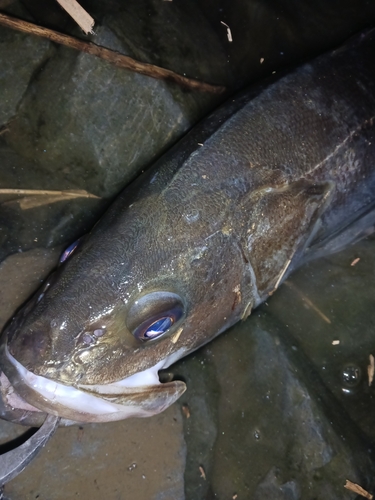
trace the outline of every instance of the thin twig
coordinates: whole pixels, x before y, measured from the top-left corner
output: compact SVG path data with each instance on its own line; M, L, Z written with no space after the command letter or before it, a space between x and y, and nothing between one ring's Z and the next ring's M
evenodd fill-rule
M292 260L291 258L289 259L288 259L283 268L272 291L270 292L269 293L270 297L276 291L279 286L281 281L287 270Z
M296 292L302 300L303 301L317 313L326 323L331 324L331 320L309 299L306 295L291 282L289 281L284 281L285 285Z
M100 198L84 190L57 191L45 190L12 189L0 189L0 196L4 195L8 196L13 194L17 198L12 198L0 203L0 206L13 206L16 202L22 210L26 210L54 203L68 199L83 198L93 198L97 199Z
M80 197L89 198L99 198L99 197L84 190L69 190L64 191L48 190L41 190L9 188L0 188L0 194L26 196L24 195L41 196L49 195L52 196L62 196L74 198Z
M0 13L0 25L29 34L46 38L52 41L71 48L90 54L108 61L116 66L136 72L156 79L160 79L174 82L187 89L196 90L216 94L220 94L225 91L225 87L209 84L185 77L174 72L148 63L143 63L112 50L97 45L93 43L75 38L35 24Z

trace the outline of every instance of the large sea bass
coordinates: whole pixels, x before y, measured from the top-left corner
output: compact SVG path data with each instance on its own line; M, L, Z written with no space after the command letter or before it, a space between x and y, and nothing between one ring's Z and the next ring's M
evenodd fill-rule
M44 418L43 412L57 414L73 421L98 422L156 414L172 404L186 389L182 381L159 383L158 372L213 338L236 322L247 317L312 250L362 217L373 218L375 196L375 35L373 30L344 47L303 66L274 82L256 88L229 102L194 130L158 161L154 167L124 191L102 219L3 332L0 355L3 414L7 417L29 422Z

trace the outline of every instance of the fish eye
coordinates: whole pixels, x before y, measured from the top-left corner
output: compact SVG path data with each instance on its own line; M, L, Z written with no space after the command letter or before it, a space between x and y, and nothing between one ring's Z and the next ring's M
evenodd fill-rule
M153 292L143 296L134 302L128 313L127 322L128 327L136 339L143 341L151 341L159 338L168 332L182 317L184 313L184 308L181 298L176 294L169 292Z
M81 238L77 239L75 242L68 246L62 254L59 261L59 264L61 264L67 260L77 248L80 242Z

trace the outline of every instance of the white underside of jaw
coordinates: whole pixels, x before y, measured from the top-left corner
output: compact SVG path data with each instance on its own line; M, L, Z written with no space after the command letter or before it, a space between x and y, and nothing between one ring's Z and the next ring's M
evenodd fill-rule
M158 413L164 408L150 412L140 407L115 403L102 399L99 395L89 394L71 386L67 386L49 379L36 375L29 371L23 366L11 355L6 346L6 354L9 360L16 369L23 383L41 395L45 402L63 406L79 413L94 415L98 416L97 421L117 420L135 416L141 417L148 416ZM81 385L83 389L90 390L99 394L107 394L118 395L126 393L126 388L130 389L160 385L158 371L169 366L183 355L183 349L180 350L146 370L135 374L122 380L117 381L111 384L101 385ZM52 406L50 413L54 413ZM54 412L58 415L58 411Z

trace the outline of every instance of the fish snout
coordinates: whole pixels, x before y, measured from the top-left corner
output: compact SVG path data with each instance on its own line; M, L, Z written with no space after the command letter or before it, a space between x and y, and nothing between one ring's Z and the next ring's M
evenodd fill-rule
M51 348L51 339L44 329L40 328L24 330L14 334L8 339L8 348L13 357L22 365L30 371L34 371L35 368L40 366L42 361L50 358Z

